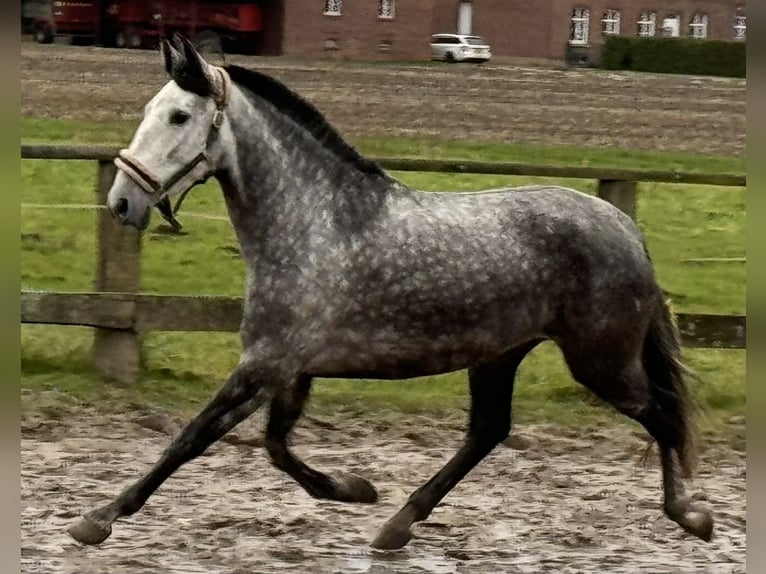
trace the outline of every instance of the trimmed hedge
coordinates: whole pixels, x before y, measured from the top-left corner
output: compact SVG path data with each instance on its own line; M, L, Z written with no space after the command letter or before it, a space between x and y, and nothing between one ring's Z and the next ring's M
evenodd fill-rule
M746 77L746 42L736 42L682 38L637 38L618 36L608 36L603 46L601 58L601 67L606 69L642 71L649 72L738 77Z

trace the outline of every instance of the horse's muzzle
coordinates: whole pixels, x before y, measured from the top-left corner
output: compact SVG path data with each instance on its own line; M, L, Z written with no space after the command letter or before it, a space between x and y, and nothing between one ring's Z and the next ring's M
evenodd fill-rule
M129 225L139 230L145 229L149 224L151 212L151 205L143 205L143 202L132 202L126 197L117 197L113 199L111 197L107 202L107 207L114 218L124 225Z
M115 207L110 206L110 211L112 214L112 216L116 218L122 222L124 222L127 217L128 213L128 203L127 199L123 198L119 198L114 206Z

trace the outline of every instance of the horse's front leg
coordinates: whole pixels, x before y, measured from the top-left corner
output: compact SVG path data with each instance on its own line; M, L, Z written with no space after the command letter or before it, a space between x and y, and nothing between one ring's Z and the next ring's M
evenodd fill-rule
M372 543L373 548L384 549L397 549L402 547L412 538L411 527L415 522L425 520L437 504L501 441L507 437L511 427L511 402L516 371L523 358L541 341L535 340L521 345L493 361L470 368L468 372L471 397L471 404L469 428L463 445L450 461L427 482L412 494L405 505L384 525Z
M183 464L202 454L207 448L255 411L270 394L274 378L270 376L258 365L251 361L244 361L234 370L225 384L209 403L179 434L148 473L126 489L110 503L86 514L68 529L69 534L83 544L99 544L111 535L113 521L123 516L128 516L138 511L143 506L154 491Z
M330 476L311 468L295 456L287 447L287 438L301 414L311 387L311 376L303 375L296 379L293 385L284 389L272 400L266 434L265 446L273 463L279 469L284 471L294 479L313 497L348 502L373 503L377 501L378 495L374 486L365 479L352 474L338 473Z

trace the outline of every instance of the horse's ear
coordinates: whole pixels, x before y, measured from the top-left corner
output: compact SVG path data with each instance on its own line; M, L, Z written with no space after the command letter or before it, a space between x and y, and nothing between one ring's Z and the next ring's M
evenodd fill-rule
M166 70L169 62L170 68L169 73L172 79L182 88L202 96L209 96L213 94L215 89L213 76L209 66L199 54L190 41L179 34L174 34L172 41L167 43L167 48L163 48L163 55L167 49L167 56L165 56Z
M177 62L179 62L181 58L181 54L166 38L162 38L160 42L160 48L164 66L166 72L171 78L173 74L173 69Z
M179 43L184 57L188 65L194 68L194 70L205 76L213 82L213 75L209 65L197 50L190 40L180 34L176 34L176 39Z
M205 62L197 51L193 44L183 35L177 33L173 36L188 63L198 66L201 71L204 67Z

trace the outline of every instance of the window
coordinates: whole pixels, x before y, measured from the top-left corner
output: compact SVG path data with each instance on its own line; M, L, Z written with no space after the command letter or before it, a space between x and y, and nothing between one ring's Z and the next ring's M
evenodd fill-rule
M680 37L680 17L677 15L669 15L663 18L662 25L662 37Z
M602 21L602 35L619 35L620 31L620 11L609 9L604 14Z
M395 19L395 0L380 0L379 5L379 18L384 19Z
M735 32L734 36L735 40L743 41L746 40L746 17L741 7L738 7L735 16L734 32Z
M585 8L575 8L572 12L571 23L570 44L575 45L588 45L589 27L589 18L590 16L589 9Z
M324 15L340 15L342 7L342 0L325 0L324 7Z
M707 35L708 18L707 14L699 13L695 13L692 17L689 25L690 29L690 37L698 39L705 39Z
M464 39L465 43L469 45L480 46L484 46L488 44L482 37L478 36L465 36Z
M654 37L656 32L656 12L642 12L638 22L638 37Z

